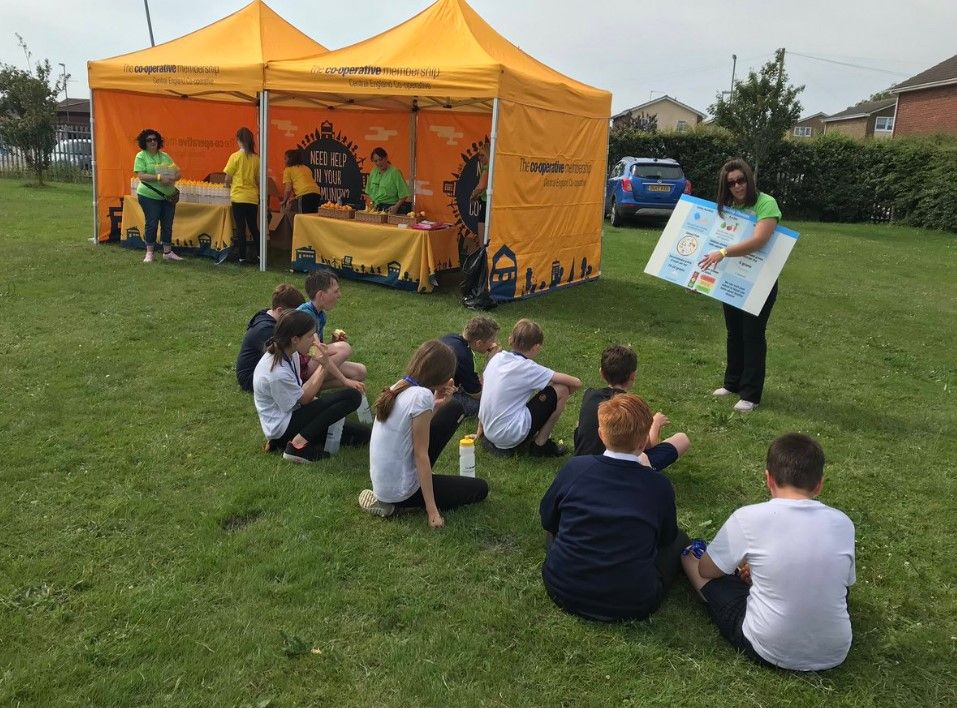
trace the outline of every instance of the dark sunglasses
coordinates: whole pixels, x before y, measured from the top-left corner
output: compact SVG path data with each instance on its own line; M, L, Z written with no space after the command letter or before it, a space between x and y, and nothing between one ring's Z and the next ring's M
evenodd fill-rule
M742 185L741 186L747 185L747 179L743 177L735 180L728 179L726 184L730 187Z

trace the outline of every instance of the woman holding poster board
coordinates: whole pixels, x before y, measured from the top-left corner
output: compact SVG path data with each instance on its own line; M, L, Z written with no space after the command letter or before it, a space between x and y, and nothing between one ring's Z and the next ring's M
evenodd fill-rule
M778 285L776 281L760 313L756 316L727 304L723 305L727 334L727 360L723 386L712 392L716 396L739 395L740 399L733 408L740 412L750 412L760 403L764 386L767 348L766 326L778 292ZM739 243L707 254L699 263L702 269L711 268L725 258L744 257L761 249L768 243L782 215L776 201L772 196L758 191L753 172L748 163L741 159L732 159L724 164L719 173L717 195L719 214L727 207L754 214L757 220L753 236Z

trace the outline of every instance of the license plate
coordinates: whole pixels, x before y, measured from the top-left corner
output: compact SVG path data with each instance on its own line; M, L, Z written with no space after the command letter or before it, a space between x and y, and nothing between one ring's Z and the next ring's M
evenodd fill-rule
M671 188L669 185L659 184L648 185L648 190L652 192L670 192Z

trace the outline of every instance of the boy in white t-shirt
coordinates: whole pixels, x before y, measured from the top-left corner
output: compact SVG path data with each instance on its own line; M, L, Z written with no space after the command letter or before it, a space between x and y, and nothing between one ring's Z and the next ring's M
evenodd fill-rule
M529 451L533 456L556 457L566 454L566 448L550 439L550 435L562 413L569 397L582 387L582 382L576 377L549 369L534 361L542 349L544 337L541 327L531 320L521 319L515 325L509 338L511 351L499 352L490 359L483 373L483 389L479 412L478 435L484 439L486 449L495 454L510 454L525 442L529 442Z
M816 671L834 668L843 662L851 646L852 632L847 605L848 589L855 581L855 531L852 521L842 512L815 501L823 486L824 453L819 443L804 434L790 433L777 438L769 448L765 476L772 500L740 508L730 516L709 546L697 540L684 550L683 565L690 582L707 602L709 613L724 638L755 661L790 670Z

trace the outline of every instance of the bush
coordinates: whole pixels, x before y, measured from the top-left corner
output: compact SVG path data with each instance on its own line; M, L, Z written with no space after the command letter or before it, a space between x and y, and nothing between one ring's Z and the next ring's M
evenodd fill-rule
M857 141L843 136L828 135L807 141L786 141L777 147L760 171L759 182L762 189L775 197L789 218L844 222L876 222L895 221L919 227L957 231L957 184L953 177L957 172L957 139L943 137ZM716 177L723 162L741 153L739 142L727 131L711 128L688 133L644 133L628 129L611 131L609 139L609 164L613 165L623 156L674 158L680 162L693 186L693 194L713 201L716 194Z

